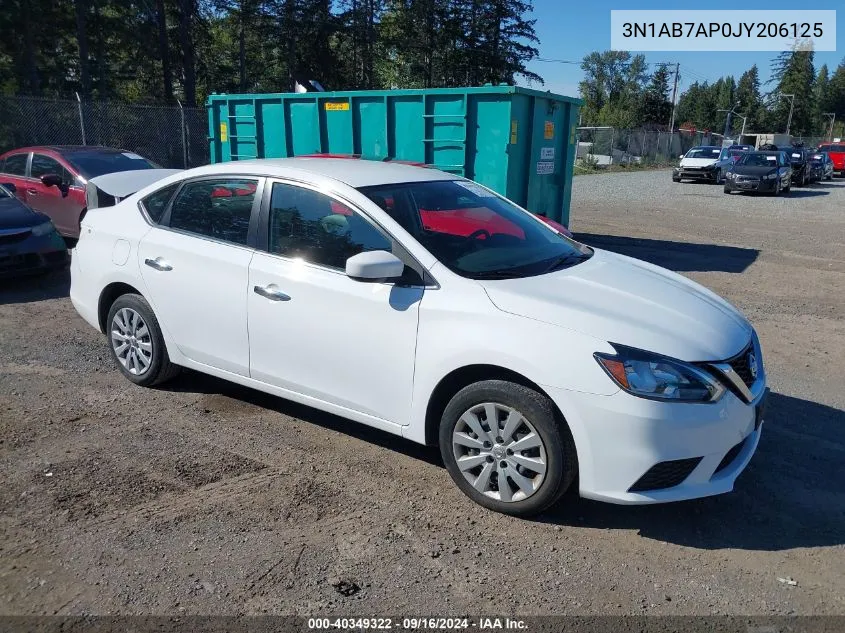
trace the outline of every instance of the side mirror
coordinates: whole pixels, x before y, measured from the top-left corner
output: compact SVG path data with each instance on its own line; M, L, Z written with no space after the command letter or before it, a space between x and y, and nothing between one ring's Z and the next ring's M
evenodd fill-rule
M396 279L402 276L405 266L404 262L390 252L382 250L377 250L359 253L347 259L345 270L347 276L353 279L365 281L380 281Z
M683 154L682 153L679 157L679 159L683 159L685 155Z
M40 179L43 184L48 187L53 186L59 187L62 183L62 179L59 175L52 173L42 175Z
M16 185L12 183L0 183L0 185L13 194L16 193Z

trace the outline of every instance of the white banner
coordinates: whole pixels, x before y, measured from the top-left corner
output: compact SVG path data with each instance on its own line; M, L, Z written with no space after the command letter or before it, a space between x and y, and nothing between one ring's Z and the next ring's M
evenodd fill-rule
M611 46L612 50L637 51L781 51L804 48L820 51L836 51L836 10L611 10Z

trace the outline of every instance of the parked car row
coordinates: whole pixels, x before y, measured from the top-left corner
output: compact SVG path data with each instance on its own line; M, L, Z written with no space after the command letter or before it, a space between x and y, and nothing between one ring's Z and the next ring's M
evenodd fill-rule
M672 181L693 180L710 182L723 185L725 193L742 192L769 193L775 195L790 192L793 185L804 186L823 180L831 180L837 172L845 177L845 146L822 146L816 150L799 147L779 148L773 145L764 146L757 150L750 146L733 145L728 147L708 146L696 146L680 157L680 163L672 172Z

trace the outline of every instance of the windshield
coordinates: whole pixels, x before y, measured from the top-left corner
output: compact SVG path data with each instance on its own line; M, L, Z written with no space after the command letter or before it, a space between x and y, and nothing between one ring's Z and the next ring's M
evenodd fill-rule
M711 147L701 147L699 148L693 148L687 152L685 158L702 158L713 159L715 160L719 158L721 152L721 148Z
M823 145L819 147L820 151L841 153L845 153L845 144L833 144L831 145Z
M564 236L505 199L490 192L473 182L464 180L382 185L362 188L363 193L392 217L442 263L457 274L474 279L511 278L538 275L578 263L592 256L592 250Z
M738 159L737 164L747 166L777 167L777 155L772 154L748 153Z
M158 168L156 164L136 154L129 152L106 152L94 150L83 150L65 154L65 158L79 171L81 175L88 179L105 174L124 171Z

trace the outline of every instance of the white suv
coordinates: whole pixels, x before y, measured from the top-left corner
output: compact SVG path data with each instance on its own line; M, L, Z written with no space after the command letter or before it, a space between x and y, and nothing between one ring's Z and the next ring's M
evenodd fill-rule
M88 212L72 261L71 300L82 318L106 334L117 368L135 384L150 386L172 377L181 365L324 410L421 443L438 444L451 477L470 498L489 508L521 516L539 512L553 503L577 480L581 496L618 503L651 503L727 493L758 447L766 388L759 341L746 319L727 302L690 280L650 264L589 247L568 238L528 212L474 182L427 168L353 160L305 158L233 162L198 168L165 178L106 210Z

